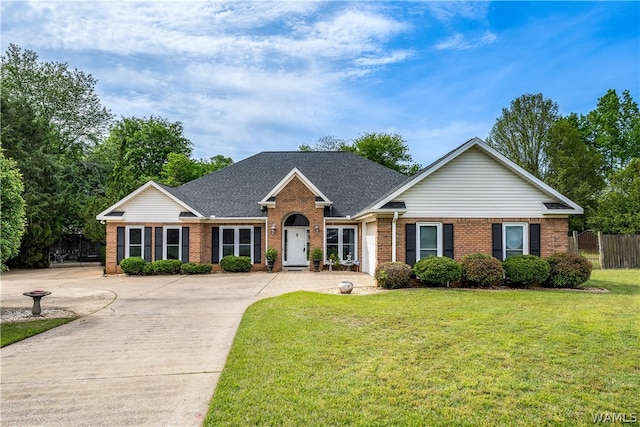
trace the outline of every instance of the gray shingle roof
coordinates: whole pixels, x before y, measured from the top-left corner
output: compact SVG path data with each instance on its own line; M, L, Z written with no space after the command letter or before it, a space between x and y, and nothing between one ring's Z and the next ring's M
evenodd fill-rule
M397 172L349 152L262 152L208 175L175 188L165 187L170 193L203 215L221 217L262 217L266 215L258 203L295 167L324 194L333 202L332 216L342 217L355 214L368 207L383 194L405 181L407 177Z

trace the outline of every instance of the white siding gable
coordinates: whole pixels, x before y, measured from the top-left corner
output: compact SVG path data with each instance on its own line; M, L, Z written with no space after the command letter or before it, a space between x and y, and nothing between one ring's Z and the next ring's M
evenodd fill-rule
M127 222L175 222L179 220L179 214L187 209L181 206L165 194L151 186L123 204L116 209L125 212L122 219Z
M558 200L515 173L476 147L472 147L395 198L396 201L405 201L407 211L404 217L420 217L515 218L542 217L542 202L554 202Z

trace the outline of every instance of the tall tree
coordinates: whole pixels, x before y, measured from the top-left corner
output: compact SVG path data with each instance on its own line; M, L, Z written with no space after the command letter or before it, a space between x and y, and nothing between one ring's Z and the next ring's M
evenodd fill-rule
M585 215L575 216L570 219L570 229L580 231L586 229L586 218L592 214L597 205L598 198L605 186L603 158L593 146L587 144L579 128L579 118L573 114L566 118L559 119L550 129L548 144L546 148L546 158L549 165L545 182L584 208Z
M502 113L493 126L487 139L487 143L511 160L540 179L545 179L548 168L548 163L545 155L549 131L559 117L558 105L550 99L544 98L542 94L525 94L512 101L509 108L503 108Z
M637 104L632 98L628 90L624 90L620 97L614 89L609 89L605 95L599 99L596 109L590 112L584 119L584 125L588 140L605 158L607 167L606 172L610 173L625 167L633 157L640 157L640 112Z
M313 146L307 144L303 144L299 146L298 150L301 151L349 151L349 145L346 141L333 136L326 136L319 138Z
M165 118L152 117L148 118L123 118L112 128L108 138L104 143L103 152L110 153L116 157L113 161L113 170L106 189L106 196L112 202L119 200L149 180L159 180L161 176L164 165L168 162L170 153L190 155L192 143L183 134L183 128L181 122L169 122Z
M37 118L31 108L23 103L1 99L0 135L5 155L15 160L24 180L24 197L26 204L26 229L18 256L10 261L12 265L27 267L42 267L48 265L48 248L56 239L64 227L65 217L60 213L65 211L64 205L68 202L61 177L62 168L57 158L58 154L48 140L56 133L48 125Z
M46 123L50 123L57 132L58 138L50 142L58 144L56 148L60 153L83 152L89 147L104 137L108 128L112 115L101 103L95 91L96 81L93 77L78 70L69 70L67 63L47 62L40 62L36 53L30 50L23 50L15 44L10 44L2 59L1 76L2 97L9 100L17 100L30 106L37 118Z
M177 186L204 176L232 164L233 160L231 158L220 155L212 157L208 161L204 159L197 160L191 159L186 154L170 153L166 164L164 164L161 172L160 181L171 186Z
M414 175L420 168L419 164L414 163L405 140L399 134L391 134L370 132L372 133L366 133L353 140L352 146L345 147L356 154L406 175Z
M22 177L14 160L5 158L4 153L0 149L0 271L7 271L6 261L16 256L20 247L25 228L25 202L22 194L24 190Z
M612 174L610 181L610 187L600 200L597 212L590 219L590 224L594 229L607 234L640 234L640 158L634 158L627 164L626 168L619 170Z

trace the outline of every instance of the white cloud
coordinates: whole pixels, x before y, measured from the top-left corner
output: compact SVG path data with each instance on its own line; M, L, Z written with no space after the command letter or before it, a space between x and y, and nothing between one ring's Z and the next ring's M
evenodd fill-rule
M437 2L428 2L427 5L430 12L435 18L443 22L448 22L458 17L473 20L482 20L486 17L488 10L489 2L471 1L473 2L463 1L441 1Z
M469 40L466 36L460 33L454 34L445 40L438 43L434 46L438 50L464 50L476 48L494 43L497 39L497 35L487 30L484 34L477 38Z

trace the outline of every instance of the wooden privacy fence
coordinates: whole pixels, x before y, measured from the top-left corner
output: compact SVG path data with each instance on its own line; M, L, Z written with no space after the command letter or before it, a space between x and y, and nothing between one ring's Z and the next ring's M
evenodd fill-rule
M629 268L640 268L640 235L604 235L600 233L595 234L590 231L586 231L579 234L576 231L569 239L569 250L584 256L592 262L594 268L610 269Z

